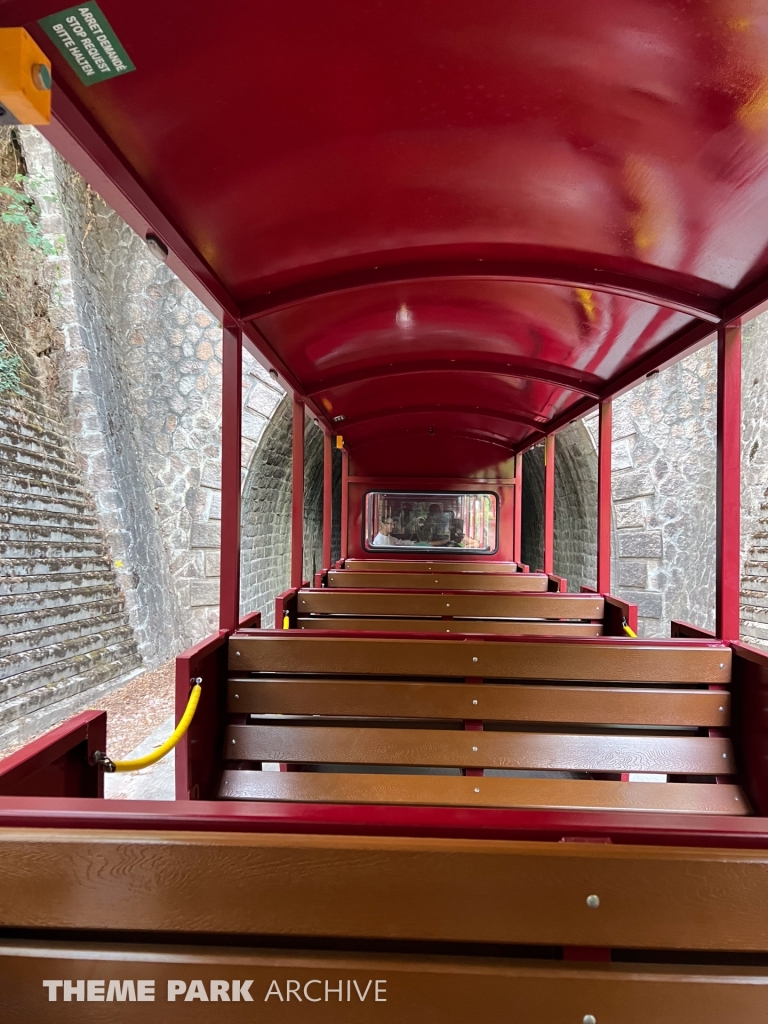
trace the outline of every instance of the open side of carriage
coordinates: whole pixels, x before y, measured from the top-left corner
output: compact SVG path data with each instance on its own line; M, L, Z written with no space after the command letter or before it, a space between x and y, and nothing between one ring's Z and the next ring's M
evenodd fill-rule
M228 0L214 16L198 4L102 1L100 11L135 66L89 86L61 33L76 42L93 30L94 4L57 18L51 0L0 0L0 25L24 25L54 67L53 118L43 132L224 323L220 631L177 659L177 715L201 679L201 704L177 749L175 802L106 801L95 753L109 747L104 713L84 713L0 763L0 972L15 974L14 1013L40 1016L39 978L78 975L77 963L121 965L122 976L193 977L199 971L247 972L257 990L280 978L283 1018L299 1021L308 1001L284 1003L285 979L351 978L387 978L387 1002L326 998L316 1009L339 1020L494 1019L512 1004L526 1021L763 1020L768 1004L768 655L739 643L740 323L768 305L768 140L764 96L768 51L759 10L600 1L586 13L558 0L538 5L460 4L264 5ZM671 639L635 639L636 609L611 594L611 399L712 338L718 345L717 630L673 622ZM294 395L291 588L277 599L276 630L240 604L241 371L246 348ZM597 585L594 593L570 594L553 569L556 431L597 406L599 412ZM313 582L303 579L303 437L307 411L326 435L323 570ZM522 452L545 441L544 564L522 565ZM331 564L332 445L342 446L341 559ZM218 152L200 160L200 129L211 129ZM188 1019L174 1003L163 1019Z

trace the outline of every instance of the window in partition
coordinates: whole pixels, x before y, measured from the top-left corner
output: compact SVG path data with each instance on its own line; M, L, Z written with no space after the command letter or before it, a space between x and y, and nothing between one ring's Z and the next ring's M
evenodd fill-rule
M403 492L370 492L366 497L364 546L366 550L379 551L405 547L416 549L459 549L469 554L492 553L497 550L497 512L498 498L496 494L483 492L415 493Z

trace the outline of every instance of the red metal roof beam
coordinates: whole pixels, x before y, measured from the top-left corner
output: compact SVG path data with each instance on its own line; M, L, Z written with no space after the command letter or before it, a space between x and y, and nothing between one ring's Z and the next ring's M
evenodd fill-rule
M526 359L497 362L492 360L435 359L388 365L384 373L374 369L355 370L330 378L315 386L307 393L310 399L330 391L375 380L381 382L391 377L422 373L476 373L544 382L597 399L606 383L593 374L567 368L543 365Z
M259 294L241 304L240 316L244 321L253 320L315 298L325 297L385 284L400 284L451 279L472 280L492 280L584 289L613 294L671 309L713 324L720 322L720 303L717 299L676 286L599 267L587 269L569 263L487 259L471 259L364 268L341 274L313 279Z
M409 407L385 409L347 418L338 424L346 433L353 428L370 422L377 423L384 419L428 415L433 417L442 414L470 414L475 418L497 419L518 424L539 432L543 436L546 432L545 426L532 417L504 410L455 405L422 405Z

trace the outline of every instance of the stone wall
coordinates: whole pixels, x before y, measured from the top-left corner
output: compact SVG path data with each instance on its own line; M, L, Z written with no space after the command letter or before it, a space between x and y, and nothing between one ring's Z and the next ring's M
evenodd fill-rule
M242 522L241 612L261 611L263 625L267 628L274 626L274 598L290 586L290 573L292 446L292 400L286 395L276 411L251 462L243 489ZM305 424L304 578L313 582L315 573L321 568L323 487L323 434L308 417ZM339 558L339 518L341 475L340 452L334 452L334 525L332 549L333 559Z
M210 574L217 551L216 503L220 484L219 427L220 413L221 333L219 325L172 273L150 255L143 242L32 129L23 129L23 143L29 162L56 185L50 198L39 197L47 236L59 240L56 270L59 283L51 307L66 340L60 362L63 393L69 397L69 426L88 488L94 496L142 658L148 667L155 667L216 627L215 602L211 600Z
M642 383L613 403L613 538L612 590L638 605L641 635L669 635L670 619L682 619L710 629L714 624L716 426L716 350L712 343ZM596 448L597 440L597 413L585 420Z
M58 359L65 413L87 487L92 492L144 664L152 668L217 629L220 521L221 327L201 304L164 265L153 258L142 241L32 129L22 129L24 149L40 178L39 199L45 236L57 240L58 255L49 258L58 283L51 297L51 315L61 332L63 345ZM241 453L244 485L262 438L284 392L248 353L243 354L243 440ZM260 584L272 594L283 587L268 575ZM310 479L307 498L316 503L317 495ZM281 546L277 533L264 544ZM309 522L318 520L313 504Z
M591 438L583 421L577 421L558 433L556 440L555 469L555 518L554 573L567 578L569 591L578 592L580 585L595 585L596 569L597 513L597 460ZM523 518L522 559L533 571L543 565L543 525L544 479L543 445L537 445L523 455Z
M221 326L170 270L151 255L141 239L50 148L34 129L23 129L24 146L30 160L47 181L48 198L39 197L46 236L61 240L55 261L58 284L52 298L52 312L65 340L59 363L63 393L68 395L69 426L87 484L94 497L144 663L152 668L217 629L220 519ZM262 367L245 352L243 372L243 477L282 393Z
M742 617L741 630L743 638L751 643L768 644L768 417L765 412L768 408L768 314L763 314L746 325L743 332L742 414Z
M638 605L640 635L668 635L671 618L683 619L711 629L714 624L716 369L714 345L710 345L646 381L614 401L612 459L613 476L612 591ZM567 578L572 591L583 583L594 587L596 571L597 453L598 416L596 412L580 423L572 424L556 437L554 572ZM543 561L543 448L540 444L524 455L524 499L523 561L535 568Z
M38 210L29 203L31 190L50 191L54 181L39 173L32 181L17 132L0 128L0 182L9 190L0 197L1 212L27 210L19 224L0 222L0 748L22 741L88 706L139 669L140 660L95 504L83 477L81 462L71 446L66 399L64 316L52 297L67 286L59 273L61 256L52 243L44 244Z
M58 362L69 425L84 477L94 498L143 661L152 668L217 629L220 522L221 327L167 267L152 256L143 242L32 129L21 129L24 150L45 185L38 188L44 234L58 245L54 263L58 284L51 299L51 314L62 332L63 348ZM243 605L249 610L263 606L271 614L272 598L286 586L290 551L290 414L286 417L282 391L262 366L244 352L242 472L244 495ZM308 577L320 566L322 519L322 437L311 420L307 422L305 500L305 566Z

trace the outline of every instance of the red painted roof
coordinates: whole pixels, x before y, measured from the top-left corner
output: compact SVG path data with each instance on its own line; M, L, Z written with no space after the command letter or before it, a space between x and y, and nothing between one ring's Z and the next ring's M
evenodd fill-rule
M718 318L743 313L768 298L768 0L592 1L390 0L386 3L228 0L212 5L202 0L101 0L101 7L138 70L87 89L29 19L54 13L63 0L3 0L0 23L26 23L53 60L56 86L51 137L100 186L100 167L128 198L104 191L136 228L156 231L174 251L171 263L215 309L244 320L250 337L282 375L327 416L374 469L380 435L427 460L438 439L459 439L478 469L539 438L551 423L562 422L711 334Z

